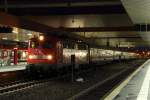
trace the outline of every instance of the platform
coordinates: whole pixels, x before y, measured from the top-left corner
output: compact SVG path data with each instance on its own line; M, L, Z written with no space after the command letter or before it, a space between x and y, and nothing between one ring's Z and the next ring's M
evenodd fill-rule
M26 66L26 63L19 63L16 65L4 66L0 67L0 73L3 72L17 71L21 70L25 70Z
M133 73L124 81L113 90L105 99L106 100L113 100L111 99L116 100L150 100L150 90L149 86L150 80L150 60L148 60L142 65Z

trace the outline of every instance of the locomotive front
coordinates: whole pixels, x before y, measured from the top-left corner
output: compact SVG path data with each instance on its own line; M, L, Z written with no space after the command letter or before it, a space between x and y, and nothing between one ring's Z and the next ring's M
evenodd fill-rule
M52 37L48 37L41 35L42 36L31 38L29 41L28 54L27 63L28 61L28 66L27 66L30 70L39 71L39 72L42 71L44 72L48 70L52 69L53 66L54 68L57 62L56 55L56 44L58 40L57 39Z

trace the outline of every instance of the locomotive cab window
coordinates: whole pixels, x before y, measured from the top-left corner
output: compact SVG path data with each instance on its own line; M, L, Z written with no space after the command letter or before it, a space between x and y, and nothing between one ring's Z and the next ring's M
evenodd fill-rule
M44 48L49 49L53 47L52 45L53 44L48 41L47 41L42 44L42 48Z
M40 45L39 44L37 41L30 41L30 48L36 48Z

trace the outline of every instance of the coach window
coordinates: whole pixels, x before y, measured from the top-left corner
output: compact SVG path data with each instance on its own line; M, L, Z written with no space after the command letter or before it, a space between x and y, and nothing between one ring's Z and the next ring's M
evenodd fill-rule
M68 45L65 41L63 44L63 48L68 48Z
M81 50L86 50L87 48L87 46L83 44L78 44L78 49Z
M4 51L4 57L8 56L7 55L7 51Z
M69 49L75 49L75 45L73 43L69 43L68 46Z

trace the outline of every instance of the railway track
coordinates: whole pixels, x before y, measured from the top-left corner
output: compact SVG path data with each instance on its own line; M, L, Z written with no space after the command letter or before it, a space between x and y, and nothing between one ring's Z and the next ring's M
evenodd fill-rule
M39 84L45 82L45 80L33 80L31 81L18 83L16 84L17 83L6 86L0 88L0 95L2 95L13 92L25 89L26 88L28 88Z
M0 84L0 88L7 87L11 85L13 85L26 82L31 81L31 79L17 79L19 80L12 81L4 82Z
M41 85L54 80L66 78L64 77L71 77L72 73L66 73L68 74L61 75L54 77L43 79L27 79L15 81L1 85L0 83L0 95L8 94L14 92L29 88L35 86ZM76 72L76 75L81 73L85 73L91 71L90 69L86 69L88 70L83 70L78 72L77 74Z
M45 83L50 82L56 80L63 79L67 77L70 77L71 78L72 73L66 73L68 74L59 75L54 77L54 76L49 78L41 79L32 79L28 80L30 79L26 80L20 80L9 83L3 84L3 86L0 86L0 95L8 94L13 92L20 91L24 89L31 88L34 86L42 85L43 84L47 84ZM85 69L87 70L82 70L78 72L74 72L77 73L74 75L78 75L82 73L86 73L91 71L95 69Z

